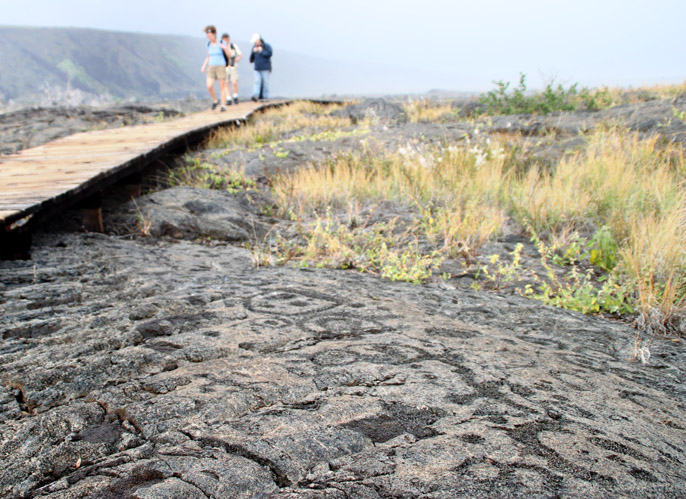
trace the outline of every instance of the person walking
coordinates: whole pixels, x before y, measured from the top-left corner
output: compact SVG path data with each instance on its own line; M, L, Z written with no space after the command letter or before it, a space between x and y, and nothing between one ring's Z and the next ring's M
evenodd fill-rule
M261 100L266 102L269 98L269 86L270 74L272 69L271 58L273 53L272 48L269 44L265 42L259 34L255 33L251 38L251 42L253 45L250 57L250 62L254 64L254 83L252 95L252 100L255 101Z
M222 105L220 111L226 111L224 104L226 97L226 60L229 56L224 45L217 40L216 28L210 24L204 30L206 34L208 41L206 45L207 49L207 54L201 69L202 74L207 70L207 76L206 81L208 90L212 100L212 104L211 109L214 110L219 104L215 91L214 86L215 81L219 81L220 97Z
M222 36L222 43L227 47L230 54L227 60L226 73L226 90L227 94L226 101L226 105L238 104L238 82L239 78L237 65L242 58L242 53L239 47L230 41L230 36L226 32ZM232 85L233 87L233 95L232 92Z

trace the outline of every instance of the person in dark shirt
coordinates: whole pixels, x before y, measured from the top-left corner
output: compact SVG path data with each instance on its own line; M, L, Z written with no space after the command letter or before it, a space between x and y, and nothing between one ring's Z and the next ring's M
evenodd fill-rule
M269 98L269 90L270 74L272 69L271 58L273 53L272 48L269 44L265 42L259 34L255 33L250 40L253 45L250 57L250 62L254 64L254 83L252 95L252 100L255 101L261 100L266 102Z

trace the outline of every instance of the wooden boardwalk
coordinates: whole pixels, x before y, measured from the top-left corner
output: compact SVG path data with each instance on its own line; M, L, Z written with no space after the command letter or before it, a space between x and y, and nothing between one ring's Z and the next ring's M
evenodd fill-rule
M273 101L267 104L248 102L226 108L228 112L206 111L170 121L79 133L7 156L0 156L0 234L11 232L37 215L51 214L92 195L127 176L137 172L163 155L184 148L205 138L211 129L244 121L254 112L264 108L283 104L288 101Z

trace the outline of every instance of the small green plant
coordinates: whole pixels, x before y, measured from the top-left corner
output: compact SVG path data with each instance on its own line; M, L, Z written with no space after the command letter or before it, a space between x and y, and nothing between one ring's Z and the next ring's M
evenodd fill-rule
M260 206L260 210L259 211L262 216L271 217L275 216L275 207L273 204L269 203L265 203Z
M526 286L523 295L539 300L549 305L581 312L586 314L593 313L632 314L634 310L632 305L633 299L633 286L628 282L620 283L616 276L611 273L594 280L595 272L593 268L582 270L575 263L571 264L571 269L565 274L564 279L560 279L548 261L549 250L543 243L539 241L539 252L541 256L541 263L547 274L546 278L534 275L538 285L538 293L531 284Z
M611 271L617 266L618 250L617 244L609 226L605 225L598 229L591 240L587 243L585 248L587 252L589 262L593 265L598 267L606 271Z
M609 108L617 104L617 96L610 91L606 86L601 88L592 90L585 88L580 91L579 96L584 104L585 108L590 111L597 111Z
M415 241L401 251L391 251L383 244L378 252L373 252L373 256L372 261L377 262L380 269L380 273L382 277L395 281L404 281L419 284L427 280L433 275L433 271L444 261L437 250L427 254L422 253L418 248L417 242Z
M607 278L600 286L594 285L592 277L593 273L592 269L587 270L586 273L579 273L575 266L572 271L566 275L566 279L562 281L556 278L552 278L548 281L540 280L539 293L534 291L531 285L527 285L524 295L543 302L549 305L576 311L586 314L604 313L615 314L632 314L634 310L632 304L632 292L626 284L620 284L612 277Z
M172 120L176 118L177 117L172 114L168 114L163 111L158 111L160 112L156 114L154 118L154 122L159 123L168 121Z
M278 148L274 151L274 155L278 158L283 159L288 158L290 151L284 150L280 148Z
M525 94L526 90L526 75L520 72L520 81L518 87L513 88L511 92L507 92L512 83L499 80L493 82L497 88L488 92L480 97L480 102L486 106L489 114L515 114L519 112L527 112L529 108Z
M482 276L486 280L488 287L498 291L505 285L515 280L522 273L521 264L521 253L523 248L523 244L519 243L510 254L511 258L510 262L503 262L498 254L494 254L489 257L489 263L479 267L475 276L475 282Z
M548 83L540 95L540 99L535 99L536 103L535 112L542 114L547 114L559 111L575 111L579 107L577 98L578 92L578 84L573 84L566 89L559 83L555 88L552 83Z
M598 229L590 240L583 239L576 231L569 233L564 231L552 240L550 244L543 244L536 234L532 234L532 240L539 248L543 248L546 252L545 258L550 258L552 263L560 266L577 264L581 262L586 262L605 271L611 271L617 264L617 246L613 235L609 226L603 226Z

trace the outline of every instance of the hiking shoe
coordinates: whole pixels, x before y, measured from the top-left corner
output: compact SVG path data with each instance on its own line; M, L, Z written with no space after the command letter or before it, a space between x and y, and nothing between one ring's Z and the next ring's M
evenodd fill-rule
M228 106L233 104L232 100L231 99L227 99L226 101L226 105Z
M211 110L215 110L219 103L217 102L213 102L211 108Z
M224 112L228 111L225 109L227 108L222 106L220 110L220 112Z
M237 97L234 97L233 100L234 104L238 105L239 101Z
M258 98L256 96L252 96L254 97L251 97L251 100L254 102L258 102Z

